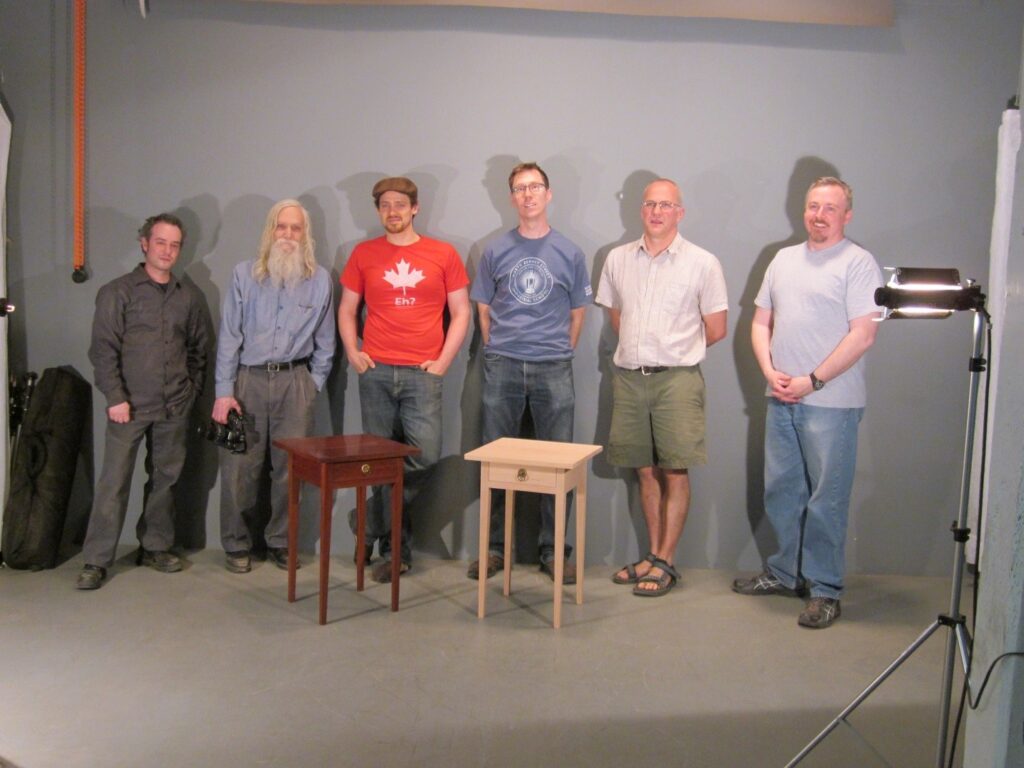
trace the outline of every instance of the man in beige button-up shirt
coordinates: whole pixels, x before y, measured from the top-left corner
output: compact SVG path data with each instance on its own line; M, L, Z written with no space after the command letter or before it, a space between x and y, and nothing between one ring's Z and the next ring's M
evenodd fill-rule
M684 239L677 230L685 212L677 184L661 178L646 187L641 206L644 234L639 240L614 249L607 257L595 302L607 308L611 324L620 337L615 353L614 404L607 458L613 465L636 468L650 549L646 557L619 570L612 578L616 583L631 584L637 596L660 596L670 591L679 578L674 566L675 551L688 514L690 492L688 467L706 463L704 443L704 385L699 366L709 346L726 337L728 300L721 265L713 255Z

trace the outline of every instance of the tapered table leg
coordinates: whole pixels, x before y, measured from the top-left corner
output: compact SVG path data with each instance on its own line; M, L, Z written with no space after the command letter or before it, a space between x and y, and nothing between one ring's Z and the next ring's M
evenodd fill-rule
M481 464L480 503L478 579L478 618L484 618L486 610L486 570L489 547L491 500L491 494L486 475L488 470L486 463Z

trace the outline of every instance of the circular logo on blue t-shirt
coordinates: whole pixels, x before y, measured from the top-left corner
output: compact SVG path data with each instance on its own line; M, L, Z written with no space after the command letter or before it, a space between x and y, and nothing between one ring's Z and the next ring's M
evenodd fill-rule
M509 279L509 289L511 293L520 303L530 305L542 302L550 295L554 285L554 278L546 263L541 259L534 257L528 257L519 261L511 271Z

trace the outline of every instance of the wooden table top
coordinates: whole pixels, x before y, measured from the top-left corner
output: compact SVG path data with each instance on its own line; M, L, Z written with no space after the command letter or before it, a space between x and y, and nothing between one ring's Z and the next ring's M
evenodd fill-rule
M363 434L286 438L272 441L274 445L293 454L325 463L336 463L348 461L363 461L377 459L401 457L419 454L421 449L378 436Z
M596 445L560 442L504 437L473 450L465 454L466 460L527 465L534 467L571 468L601 452L603 447Z

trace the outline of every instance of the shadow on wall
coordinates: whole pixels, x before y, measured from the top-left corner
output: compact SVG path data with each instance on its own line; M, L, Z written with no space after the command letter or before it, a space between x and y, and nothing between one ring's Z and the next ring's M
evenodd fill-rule
M642 169L633 172L625 179L618 195L623 233L617 240L600 248L595 254L591 276L594 295L596 299L604 265L610 252L617 247L638 240L643 234L642 222L640 214L644 191L649 184L659 178L659 173ZM595 431L591 443L604 446L608 446L613 405L614 354L618 341L617 335L611 326L606 310L599 308L602 313L602 326L599 338L597 355L600 380ZM606 451L593 458L592 469L595 476L608 479L621 478L627 484L628 512L640 553L647 551L646 535L647 530L640 504L635 473L631 470L615 467L608 463Z
M346 395L348 382L349 364L339 336L336 342L336 349L332 367L326 379L323 389L326 396L318 398L314 423L319 424L325 422L329 424L328 434L337 435L345 434ZM341 295L340 282L341 266L335 266L329 270L333 293L332 311L337 319ZM321 417L322 408L326 408L325 417ZM350 432L356 432L353 428Z
M768 266L778 250L806 241L806 232L803 222L804 205L807 191L813 181L822 176L840 176L837 167L814 155L798 158L789 180L785 206L785 211L792 228L791 234L783 240L770 243L763 247L753 264L739 300L740 311L735 328L737 340L732 346L738 378L749 419L746 456L747 502L747 516L762 561L774 551L774 536L763 512L764 421L766 409L764 378L750 348L749 334L755 311L755 299Z
M389 174L382 172L362 172L343 178L334 187L347 198L350 217L356 229L363 233L361 237L346 241L339 246L335 254L334 267L331 272L333 284L336 288L335 307L340 304L342 289L339 281L348 257L358 243L368 238L381 236L382 230L371 192L374 184ZM349 364L339 337L333 368L325 385L328 395L332 434L344 434L344 418L348 385ZM357 337L362 338L365 308L361 305L358 315ZM355 507L349 510L350 527L354 526ZM353 428L348 431L353 433L361 432L361 423L359 429ZM358 389L358 375L355 384Z
M324 264L327 254L320 249L321 244L338 238L338 232L329 233L330 221L324 207L325 201L333 206L337 201L333 190L327 187L319 187L301 194L298 199L309 213L312 236L316 245L317 260L328 272L332 289L332 316L335 320L335 355L321 394L314 403L314 425L329 424L326 434L345 434L345 422L348 364L340 339L337 335L337 317L341 293L339 280L343 266L342 259L343 253L340 246L328 263ZM314 434L323 434L326 430L314 426ZM311 540L300 535L300 541Z
M214 400L214 379L217 331L210 304L219 294L205 260L216 248L221 223L219 203L213 195L202 194L183 201L173 213L181 219L185 227L185 238L175 271L183 282L191 282L206 299L206 328L210 344L207 350L207 365L203 388L193 406L192 425L187 437L186 460L174 494L177 513L175 521L175 539L178 546L187 550L198 550L207 547L206 518L210 492L217 479L218 449L204 438Z
M92 419L87 417L84 421L81 440L71 490L57 561L58 565L75 556L81 551L87 528L94 495L94 485L93 481L95 464L94 447L94 428ZM92 391L90 387L90 401L87 413L92 414Z
M417 506L425 512L420 519L413 521L415 549L437 557L452 558L462 551L465 534L464 513L478 495L477 464L463 460L467 435L479 437L480 374L473 344L479 349L478 332L474 315L471 308L471 323L468 331L470 352L467 357L465 342L449 369L444 387L444 418L445 430L452 424L452 409L456 403L451 388L461 379L462 385L458 403L461 426L454 454L446 437L442 457L423 489L423 501ZM416 219L418 233L451 243L460 254L468 254L464 265L471 281L475 274L474 248L478 245L460 235L441 230L436 222L448 207L448 191L458 174L453 166L433 164L413 168L407 175L418 185L420 192L420 212ZM489 165L483 181L489 197L493 200L499 199L507 188L497 161ZM444 320L447 333L448 314L446 309ZM476 546L464 548L466 552L475 551Z
M336 189L347 197L350 217L356 229L364 234L360 237L346 241L339 246L332 276L337 289L336 304L340 304L342 289L339 281L348 257L358 244L366 239L380 236L383 232L371 192L376 181L391 175L384 172L367 171L354 174L343 179L336 184ZM335 361L325 387L328 392L329 407L332 424L332 434L344 434L345 393L348 385L349 366L344 348L339 337L335 357ZM346 508L344 514L354 539L356 523L356 509L354 503ZM357 335L361 343L365 316L365 304L361 303L358 313ZM379 491L379 486L368 490L367 503L379 503L372 500L371 491L375 496ZM307 538L300 533L300 551L308 550L303 545ZM351 433L362 432L361 419L359 428L350 429ZM358 390L358 374L354 375Z

